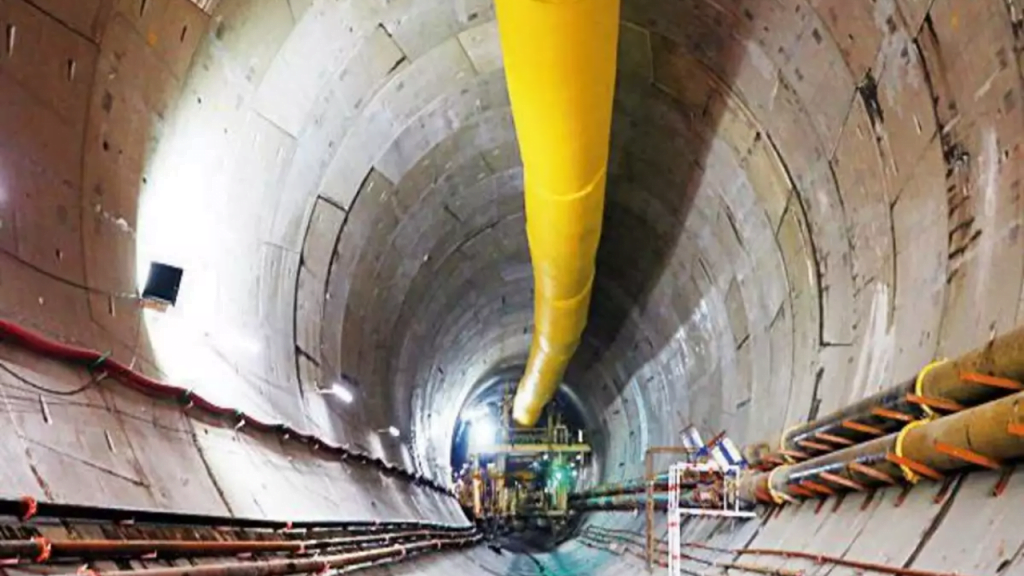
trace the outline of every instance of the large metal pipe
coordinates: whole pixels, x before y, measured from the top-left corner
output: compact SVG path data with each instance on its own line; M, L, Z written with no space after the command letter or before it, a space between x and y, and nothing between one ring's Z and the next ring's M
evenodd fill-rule
M642 479L634 479L627 482L606 484L596 486L587 490L570 495L571 500L585 499L605 496L609 496L638 493L647 491L648 486L648 482ZM667 473L659 475L653 480L655 492L663 492L668 490L669 484L669 478Z
M938 397L968 406L977 405L999 396L1006 394L1006 390L974 382L964 382L962 375L971 373L996 376L1017 381L1024 381L1024 325L1014 330L993 339L986 344L952 361L936 363L922 370L915 382L915 393L922 396Z
M920 405L910 403L906 396L914 391L915 383L913 379L868 397L813 421L791 428L784 433L780 443L783 450L793 453L816 451L809 444L832 445L834 450L839 442L826 439L832 437L845 439L853 443L858 443L865 439L865 433L845 427L843 422L853 422L889 432L896 431L908 422L927 416ZM878 415L879 409L893 415L900 414L904 416L903 420Z
M644 494L625 494L621 495L596 497L574 502L571 505L574 510L584 511L603 510L641 510L647 506L648 496ZM653 495L652 502L657 510L666 510L669 502L669 494L661 493Z
M782 450L792 453L801 452L811 454L823 452L822 446L830 447L834 450L850 443L859 443L872 437L872 433L863 430L873 429L885 432L895 432L911 421L936 414L929 402L937 401L952 406L972 407L1013 392L1012 383L1024 380L1024 326L996 338L955 360L938 361L925 366L914 378L864 399L814 421L791 428L784 433L780 442ZM976 375L993 376L1006 381L993 383L992 379L977 379ZM861 431L849 424L861 425Z
M740 497L748 501L763 500L769 495L777 502L790 498L814 495L827 495L829 491L903 480L916 483L923 475L937 479L945 473L976 465L994 468L1024 456L1024 392L1014 394L937 419L916 421L896 433L793 465L781 466L767 473L752 474L745 477L740 486Z
M656 476L651 480L635 479L619 483L602 484L580 492L570 495L570 500L576 500L607 496L633 494L648 491L648 487L653 487L653 493L669 491L669 473L663 473ZM703 472L691 472L677 480L681 487L692 487L700 485L709 485L721 481L722 476L720 472L709 471Z
M619 22L619 0L496 0L496 8L511 105L524 168L526 224L534 275L534 332L528 362L514 401L513 416L518 425L529 427L537 421L545 405L552 398L579 343L588 312L603 214Z
M649 498L655 509L664 511L668 507L670 494L666 492L650 494L645 493L635 494L622 494L594 497L573 501L570 506L576 510L636 510L646 508ZM689 508L706 508L720 506L721 491L715 486L699 486L680 491L679 496L679 506Z

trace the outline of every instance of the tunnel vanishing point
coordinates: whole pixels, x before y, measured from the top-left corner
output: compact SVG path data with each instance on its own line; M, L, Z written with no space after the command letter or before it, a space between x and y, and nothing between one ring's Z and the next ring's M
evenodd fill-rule
M556 575L666 573L669 562L688 574L1024 576L1024 473L1013 469L1024 453L1024 68L1024 0L525 0L391 0L0 0L0 575L265 576L306 573ZM453 441L462 414L488 385L521 381L515 419L529 426L559 389L579 410L593 453L569 501L580 517L571 534L541 550L494 536L460 506L453 480ZM736 442L746 459L739 497L757 514L752 520L695 515L676 524L662 508L663 479L688 428ZM586 15L539 24L553 9Z

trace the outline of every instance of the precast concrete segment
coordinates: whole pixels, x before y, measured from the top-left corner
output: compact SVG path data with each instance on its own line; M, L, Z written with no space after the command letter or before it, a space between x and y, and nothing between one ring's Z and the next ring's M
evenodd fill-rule
M0 319L0 334L7 342L54 360L85 367L96 376L94 382L110 377L150 396L179 403L185 408L205 413L213 417L232 421L235 429L239 430L247 426L260 431L280 434L282 440L294 439L304 441L355 461L374 466L382 472L398 476L418 485L423 485L449 496L453 495L449 489L422 476L365 454L351 453L346 447L333 445L314 435L294 429L282 423L266 422L240 411L217 405L191 390L150 377L98 351L63 343L27 329L13 322ZM4 365L3 370L12 375L18 374Z
M532 426L554 394L579 343L588 314L603 213L615 79L619 21L619 0L499 0L496 6L509 93L523 162L527 229L534 275L534 331L529 358L514 401L513 418L522 426Z
M572 508L580 511L603 510L643 510L647 505L649 496L642 494L617 495L594 497L573 503ZM659 493L654 495L652 499L653 505L657 510L666 510L669 502L669 495L665 493ZM701 505L694 498L690 503L695 507Z

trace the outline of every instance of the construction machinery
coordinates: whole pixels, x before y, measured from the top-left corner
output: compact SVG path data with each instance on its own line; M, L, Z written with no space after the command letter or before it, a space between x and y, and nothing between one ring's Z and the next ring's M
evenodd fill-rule
M517 428L512 417L513 395L509 388L504 394L497 416L486 410L476 409L468 411L470 444L467 460L455 474L455 482L462 505L479 521L503 524L514 529L527 527L564 528L574 514L570 506L570 495L586 474L590 464L591 448L582 429L572 427L559 406L552 405L545 409L544 427Z

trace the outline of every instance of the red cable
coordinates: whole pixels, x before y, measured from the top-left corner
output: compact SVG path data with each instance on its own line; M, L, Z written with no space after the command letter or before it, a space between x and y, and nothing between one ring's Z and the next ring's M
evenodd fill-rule
M35 563L44 563L50 559L52 551L52 544L47 538L40 536L31 538L33 542L35 542L39 550L39 552L35 559L34 558Z
M23 496L21 499L24 509L21 519L23 521L27 521L35 516L38 511L38 502L33 496Z
M715 547L693 542L681 544L685 546L723 553L771 556L805 559L821 564L826 563L854 568L861 570L878 572L898 576L963 576L957 573L951 573L902 567L849 559L808 552L789 550L758 548L728 549Z
M283 436L291 436L301 441L320 444L332 452L344 456L357 456L384 470L391 468L407 479L453 497L453 493L434 481L401 468L393 467L378 458L371 458L367 455L355 453L342 446L333 445L313 435L300 432L283 423L268 423L237 410L217 405L187 389L154 379L132 369L124 364L97 351L60 342L46 337L7 320L0 319L0 336L6 341L45 356L75 364L83 364L92 369L103 368L112 377L148 395L178 401L182 400L196 408L218 417L235 417L250 427L263 432L276 432Z

